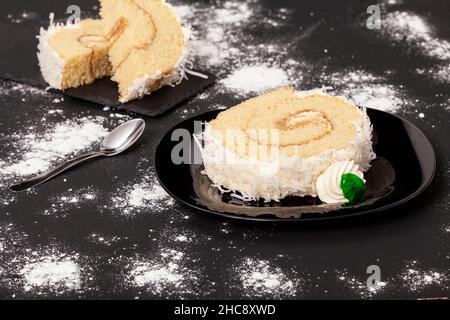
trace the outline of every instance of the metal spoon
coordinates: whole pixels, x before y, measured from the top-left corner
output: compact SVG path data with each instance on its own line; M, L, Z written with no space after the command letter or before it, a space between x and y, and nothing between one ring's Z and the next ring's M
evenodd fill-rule
M145 128L145 121L141 119L134 119L119 126L112 131L104 138L98 151L86 154L76 157L61 165L52 169L49 171L29 180L16 185L11 186L10 189L15 192L20 192L39 185L47 181L65 171L87 160L99 157L108 156L114 156L120 154L134 144L142 134Z

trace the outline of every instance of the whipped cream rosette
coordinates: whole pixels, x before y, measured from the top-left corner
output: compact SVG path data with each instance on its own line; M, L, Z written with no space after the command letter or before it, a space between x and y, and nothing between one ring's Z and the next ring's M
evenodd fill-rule
M317 178L316 187L320 200L326 203L348 203L352 204L362 200L366 189L364 175L357 164L353 161L340 161L333 164L321 175Z

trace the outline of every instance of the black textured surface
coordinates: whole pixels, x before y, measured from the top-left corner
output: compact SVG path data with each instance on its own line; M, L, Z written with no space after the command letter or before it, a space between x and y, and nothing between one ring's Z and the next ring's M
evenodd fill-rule
M245 290L239 287L234 271L234 266L247 257L266 260L277 265L281 270L295 270L303 282L294 298L361 298L358 292L339 279L339 270L365 283L367 265L380 265L383 279L389 279L389 287L374 298L417 298L450 296L448 282L413 291L398 280L408 262L416 261L421 269L449 272L450 234L443 230L450 224L449 209L450 182L449 133L450 113L443 105L449 106L448 84L436 83L414 72L417 67L433 66L437 62L416 51L395 46L361 27L366 16L367 1L262 1L264 8L288 7L295 12L287 27L261 35L262 30L246 28L245 32L264 39L289 37L292 41L291 58L328 67L328 72L349 67L362 68L380 76L387 70L396 70L389 80L396 85L402 85L410 97L420 99L421 103L414 108L402 110L401 115L416 124L427 136L435 148L438 166L435 180L421 196L406 204L379 215L337 222L329 222L301 226L297 224L261 224L226 221L213 216L202 214L183 206L177 206L169 212L151 212L139 213L132 217L124 217L110 209L111 197L121 185L140 181L139 163L144 159L150 171L156 144L168 129L186 116L181 109L173 110L158 118L146 118L147 128L143 139L137 148L119 157L92 162L70 172L65 177L44 185L32 193L16 195L8 205L1 205L0 222L28 235L25 240L17 240L15 255L2 254L2 267L21 260L20 253L28 254L25 250L38 250L56 243L68 252L77 252L86 267L82 290L60 294L52 292L41 295L25 291L22 286L12 287L5 284L21 278L16 274L0 273L0 298L40 297L87 298L169 298L173 297L216 298L240 298L245 296ZM190 257L185 266L200 273L198 286L192 288L193 294L155 293L127 285L124 280L129 271L123 259L137 257L156 258L161 247L169 243L167 234L187 233L195 235L195 241L177 246ZM1 153L7 154L13 146L6 145L11 133L39 120L45 113L41 107L49 102L38 95L23 102L20 95L1 96L0 132L2 139ZM448 14L450 7L448 1L404 1L392 10L398 9L417 13L428 18L436 29L440 38L450 40ZM53 205L53 197L70 188L75 189L94 185L102 194L90 204L70 208L59 216L46 216L41 213ZM42 24L47 22L47 12L54 11L61 17L70 1L20 1L1 2L1 20L9 12L18 15L24 10L43 13L37 18ZM231 106L241 99L226 93L205 100L195 99L184 106L190 114L201 114L216 104ZM82 115L106 115L99 109L81 100L67 99L57 107L63 109L66 118ZM317 74L324 69L313 69L304 76L302 88L313 88L322 84ZM110 247L88 240L92 233L120 237ZM302 31L319 24L311 33L304 35ZM427 114L424 119L418 118L416 109ZM2 189L1 196L7 199L13 196ZM76 1L90 8L93 1ZM2 43L2 50L8 50L8 43ZM327 56L322 52L325 47L329 50Z

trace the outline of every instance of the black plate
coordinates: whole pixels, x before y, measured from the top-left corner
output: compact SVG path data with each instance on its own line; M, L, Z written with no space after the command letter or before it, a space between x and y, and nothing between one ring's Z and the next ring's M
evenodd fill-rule
M177 129L186 129L192 134L194 130L194 121L209 121L215 118L220 111L212 111L183 121L167 132L158 145L155 157L155 167L158 178L162 186L172 197L189 206L207 213L232 218L259 221L307 221L333 219L383 211L406 202L423 192L433 179L436 168L436 160L433 148L426 136L414 125L410 122L397 116L374 109L367 109L368 115L374 127L374 148L377 156L366 176L368 189L364 203L351 207L327 205L312 197L288 197L279 202L266 203L262 202L245 202L237 200L226 194L222 195L216 188L210 186L210 182L208 178L200 173L202 166L193 164L174 164L171 159L172 149L180 142L172 140L172 133ZM191 148L197 148L194 142ZM188 157L193 157L193 150Z

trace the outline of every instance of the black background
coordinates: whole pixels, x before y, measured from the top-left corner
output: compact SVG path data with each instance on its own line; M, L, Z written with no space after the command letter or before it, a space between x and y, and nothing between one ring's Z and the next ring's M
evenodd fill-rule
M171 212L138 214L131 218L106 213L102 208L111 200L103 196L89 206L75 208L63 218L54 218L41 215L42 210L51 205L51 196L70 187L75 188L93 184L106 194L111 194L120 183L140 180L140 173L135 170L139 159L147 159L150 167L156 145L166 130L182 119L183 113L176 109L158 118L146 118L147 128L142 141L136 149L120 157L92 162L65 175L67 182L57 179L42 186L33 193L13 195L17 199L6 207L0 207L0 223L11 223L28 234L27 243L35 249L56 242L70 251L77 252L88 261L92 279L83 283L83 290L56 295L50 292L42 296L0 284L0 298L63 297L68 298L242 298L244 293L236 284L231 271L235 263L248 256L273 262L283 270L295 270L304 283L296 298L360 298L357 292L338 279L337 271L344 271L365 283L367 266L375 264L380 266L384 278L390 286L373 298L417 298L450 296L448 282L440 286L432 286L413 292L396 280L408 262L417 261L419 268L449 273L449 233L443 230L449 225L450 160L449 155L449 134L450 112L441 105L449 100L448 84L435 83L413 72L416 68L433 66L434 61L419 53L393 46L371 35L354 21L365 17L368 1L262 1L266 8L281 6L295 9L295 16L286 34L293 37L300 36L298 26L308 27L319 20L325 21L302 45L302 58L329 66L330 70L349 67L361 67L377 75L388 69L396 70L395 84L403 85L411 96L420 98L421 104L415 108L426 113L425 119L420 119L415 111L400 113L422 129L434 146L438 161L437 175L429 189L420 197L401 207L368 218L305 225L291 224L260 224L221 220L177 205ZM182 296L172 293L153 294L144 290L120 284L124 271L121 258L137 255L151 257L158 252L157 244L164 242L164 234L173 230L181 230L196 235L196 240L183 248L191 257L187 264L189 268L200 270L201 276L194 293ZM1 96L0 132L4 140L8 134L32 119L38 119L42 116L41 97L31 97L24 103L18 96ZM450 6L449 1L405 1L398 8L426 16L435 25L439 38L450 39L450 29L447 16ZM53 11L61 17L71 1L2 1L0 5L1 18L7 23L6 13L19 13L24 10L43 13L41 17L23 24L47 21L47 12ZM80 114L105 115L98 106L76 100L66 99L61 107L68 118ZM232 96L220 95L213 100L192 100L182 107L192 108L194 114L206 112L212 104L232 105L239 100ZM86 240L91 233L120 236L121 240L108 247ZM312 73L304 81L305 87L311 88L322 85ZM94 2L78 0L79 6L91 8ZM8 264L14 257L2 256L2 263ZM331 54L324 57L322 52L325 46ZM11 197L7 190L3 190L1 196ZM7 43L1 45L1 50L8 50ZM330 26L334 26L337 32L328 32ZM0 152L9 152L7 145ZM155 230L150 237L149 229ZM221 232L225 227L229 232Z

